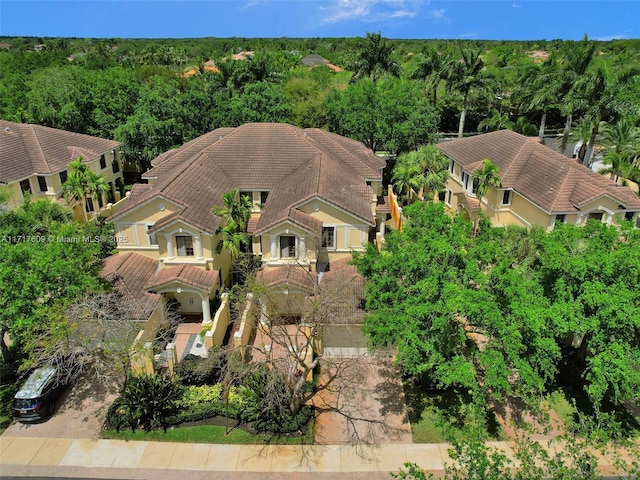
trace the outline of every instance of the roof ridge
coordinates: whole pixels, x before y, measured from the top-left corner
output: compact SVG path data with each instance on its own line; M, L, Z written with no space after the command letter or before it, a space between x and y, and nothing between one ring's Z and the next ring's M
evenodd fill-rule
M44 152L37 130L33 124L24 124L27 128L35 137L38 150L41 156L41 161L46 165L48 165L48 161ZM34 173L38 173L32 161L31 162L31 166Z
M326 139L334 145L339 149L345 153L351 158L369 170L374 171L371 167L362 161L341 145L333 138L332 133L319 128L308 128L303 131L309 130L313 130L318 132ZM322 149L322 144L318 146Z

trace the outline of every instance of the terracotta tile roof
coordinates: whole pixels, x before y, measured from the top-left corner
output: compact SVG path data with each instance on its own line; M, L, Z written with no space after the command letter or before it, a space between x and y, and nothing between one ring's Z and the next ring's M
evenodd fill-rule
M183 264L178 266L160 269L154 276L149 278L145 286L147 290L153 291L164 285L174 282L180 282L189 285L206 292L210 292L215 287L219 286L218 271L206 270L187 264Z
M442 143L437 147L450 158L461 164L464 170L470 174L482 167L482 160L488 158L499 167L503 187L512 189L525 197L548 213L568 213L577 211L586 203L603 196L609 196L625 208L635 210L640 209L640 200L630 188L617 186L609 179L541 144L537 138L525 137L508 129Z
M480 204L480 203L476 197L471 196L466 193L462 192L463 193L459 193L455 194L459 197L462 197L463 201L471 212L479 210Z
M66 169L67 164L82 156L86 162L94 160L104 153L119 148L119 142L32 124L22 124L0 120L0 182L11 182L23 179L34 174L47 174L56 173Z
M370 225L376 224L371 211L370 190L366 190L365 180L381 179L381 169L386 162L372 153L361 143L316 129L304 130L287 124L255 123L231 129L218 129L195 139L179 148L163 154L151 163L155 166L142 177L156 179L147 192L129 201L112 219L116 219L155 195L160 195L185 207L177 215L188 223L213 233L221 220L210 212L212 207L221 204L223 193L234 188L241 190L268 190L269 194L259 221L252 227L257 233L286 219L312 230L319 228L316 222L295 209L304 202L317 197L350 213ZM163 219L156 227L167 222Z
M158 267L157 261L145 256L130 252L128 253L120 253L106 258L103 262L104 267L100 276L109 282L117 293L121 296L122 300L134 306L134 311L137 317L146 320L158 303L160 296L156 294L147 292L145 286L150 277L154 275Z
M310 272L304 267L297 265L266 267L256 273L256 282L267 288L282 285L290 285L302 289L310 294L314 293L316 277L315 272Z

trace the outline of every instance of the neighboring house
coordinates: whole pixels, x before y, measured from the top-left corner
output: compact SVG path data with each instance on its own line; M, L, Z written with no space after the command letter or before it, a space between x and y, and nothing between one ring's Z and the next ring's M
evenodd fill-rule
M640 209L640 200L631 189L618 185L609 178L601 175L541 144L537 137L526 137L509 130L501 130L481 135L442 143L437 146L449 159L450 176L444 201L449 208L470 218L475 218L479 209L495 226L516 225L524 226L539 225L550 231L558 222L580 225L584 224L590 219L597 219L610 224L625 219L637 222ZM480 206L476 195L477 184L473 181L473 174L482 168L484 158L498 166L502 188L490 187Z
M317 271L328 270L332 261L348 257L352 250L361 250L376 238L376 231L383 231L388 212L387 204L382 202L382 170L386 163L360 143L319 129L302 129L286 124L247 124L236 128L221 128L190 141L178 149L166 152L152 161L153 168L142 176L150 183L135 185L125 206L109 219L114 223L120 254L128 252L152 258L158 262L157 272L146 284L147 289L178 301L182 313L202 315L203 322L209 322L212 316L206 301L214 298L217 289L230 281L231 258L227 252L215 253L224 219L211 213L212 207L221 206L223 194L233 189L250 198L254 206L248 226L251 251L262 258L261 280L271 286L282 285L313 295Z
M22 124L0 120L0 185L8 187L10 198L8 207L12 209L20 205L27 193L34 199L45 198L67 204L63 198L62 185L67 179L67 165L81 157L94 173L102 175L111 188L111 193L98 200L98 206L89 198L84 207L90 214L110 202L117 202L120 198L119 189L123 187L123 181L118 142L32 124ZM84 205L75 205L75 217L82 219L81 209Z

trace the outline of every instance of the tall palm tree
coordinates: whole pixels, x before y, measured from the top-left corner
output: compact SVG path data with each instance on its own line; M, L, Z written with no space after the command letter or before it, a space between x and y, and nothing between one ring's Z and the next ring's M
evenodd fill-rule
M561 152L564 153L568 142L573 116L579 103L576 87L583 78L595 54L597 45L593 42L589 41L586 34L579 46L567 45L561 60L562 69L558 83L559 91L561 100L560 105L561 112L566 118L565 125L561 147Z
M424 81L427 85L427 89L431 94L434 107L437 107L437 91L441 81L445 79L447 66L451 60L450 53L440 53L433 47L429 47L429 49L419 57L417 68L411 75L412 79Z
M560 67L558 62L557 55L554 53L543 63L539 66L532 67L533 71L525 71L525 75L522 78L521 86L516 89L515 96L519 99L520 106L526 112L541 112L541 118L538 135L542 142L546 125L547 114L551 109L556 107L561 93L562 79Z
M627 184L627 180L632 177L635 177L639 173L638 168L632 161L628 152L622 152L610 151L604 156L602 162L609 167L599 170L599 173L604 174L609 174L612 179L616 182L622 178L623 184Z
M605 123L602 127L601 132L601 137L598 143L607 150L620 154L627 153L632 157L636 155L640 150L640 127L636 126L628 117L622 117L614 124Z
M481 201L488 191L490 187L498 188L502 187L502 182L499 176L499 167L493 163L488 159L484 159L482 168L474 173L473 176L474 183L477 183L476 191L476 195L480 205L478 214L476 217L474 227L474 232L477 232L481 207Z
M370 78L375 82L381 78L386 78L390 76L400 77L400 65L392 58L393 48L388 42L387 38L382 37L380 32L376 33L367 32L365 41L360 45L356 60L348 67L355 72L350 81L354 82L362 78Z
M488 78L483 74L484 62L480 55L480 51L475 51L468 49L461 49L462 59L450 61L446 70L446 81L448 91L456 91L460 93L462 97L462 107L459 124L458 138L462 138L464 128L465 120L469 105L469 95L473 90L482 91L488 90Z

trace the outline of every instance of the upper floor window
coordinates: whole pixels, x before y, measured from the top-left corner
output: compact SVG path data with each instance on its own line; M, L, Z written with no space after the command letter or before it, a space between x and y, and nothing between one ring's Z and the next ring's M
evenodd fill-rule
M335 227L323 227L322 230L321 247L327 249L336 249L335 238Z
M566 215L564 214L557 214L555 217L555 223L557 224L566 222Z
M261 191L260 194L260 204L263 205L266 203L269 192L267 191Z
M446 203L449 205L451 205L452 197L452 192L451 190L447 190L447 199Z
M20 182L20 187L23 195L28 193L29 194L33 193L32 192L31 187L29 180L30 179L25 179Z
M292 235L281 235L280 238L280 258L297 258L296 249L296 237Z
M451 158L449 161L449 171L453 176L455 168L455 163Z
M149 245L153 246L157 246L158 245L156 233L148 231L154 226L152 224L148 224L147 227L147 233L148 241Z
M461 180L463 188L467 191L471 191L472 185L472 177L467 173L463 171L461 176Z
M67 170L64 170L59 173L60 181L61 183L65 183L67 180Z
M438 198L439 202L444 202L446 198L447 192L445 191L442 191L438 192Z
M107 165L106 161L106 157L104 154L100 156L100 167L101 169L105 169Z
M625 217L624 215L625 220L632 221L633 221L634 216L636 212L630 211L626 212L625 213Z
M603 219L604 213L602 212L590 212L588 216L588 220L594 219L600 221L604 220Z
M120 170L119 162L115 159L113 159L112 162L112 173L118 173Z
M39 187L40 192L46 192L47 190L47 182L45 177L43 176L37 176Z
M177 256L194 256L193 237L189 236L181 235L177 235L176 238Z
M512 200L512 190L505 190L503 193L502 202L501 200L501 205L510 205Z

